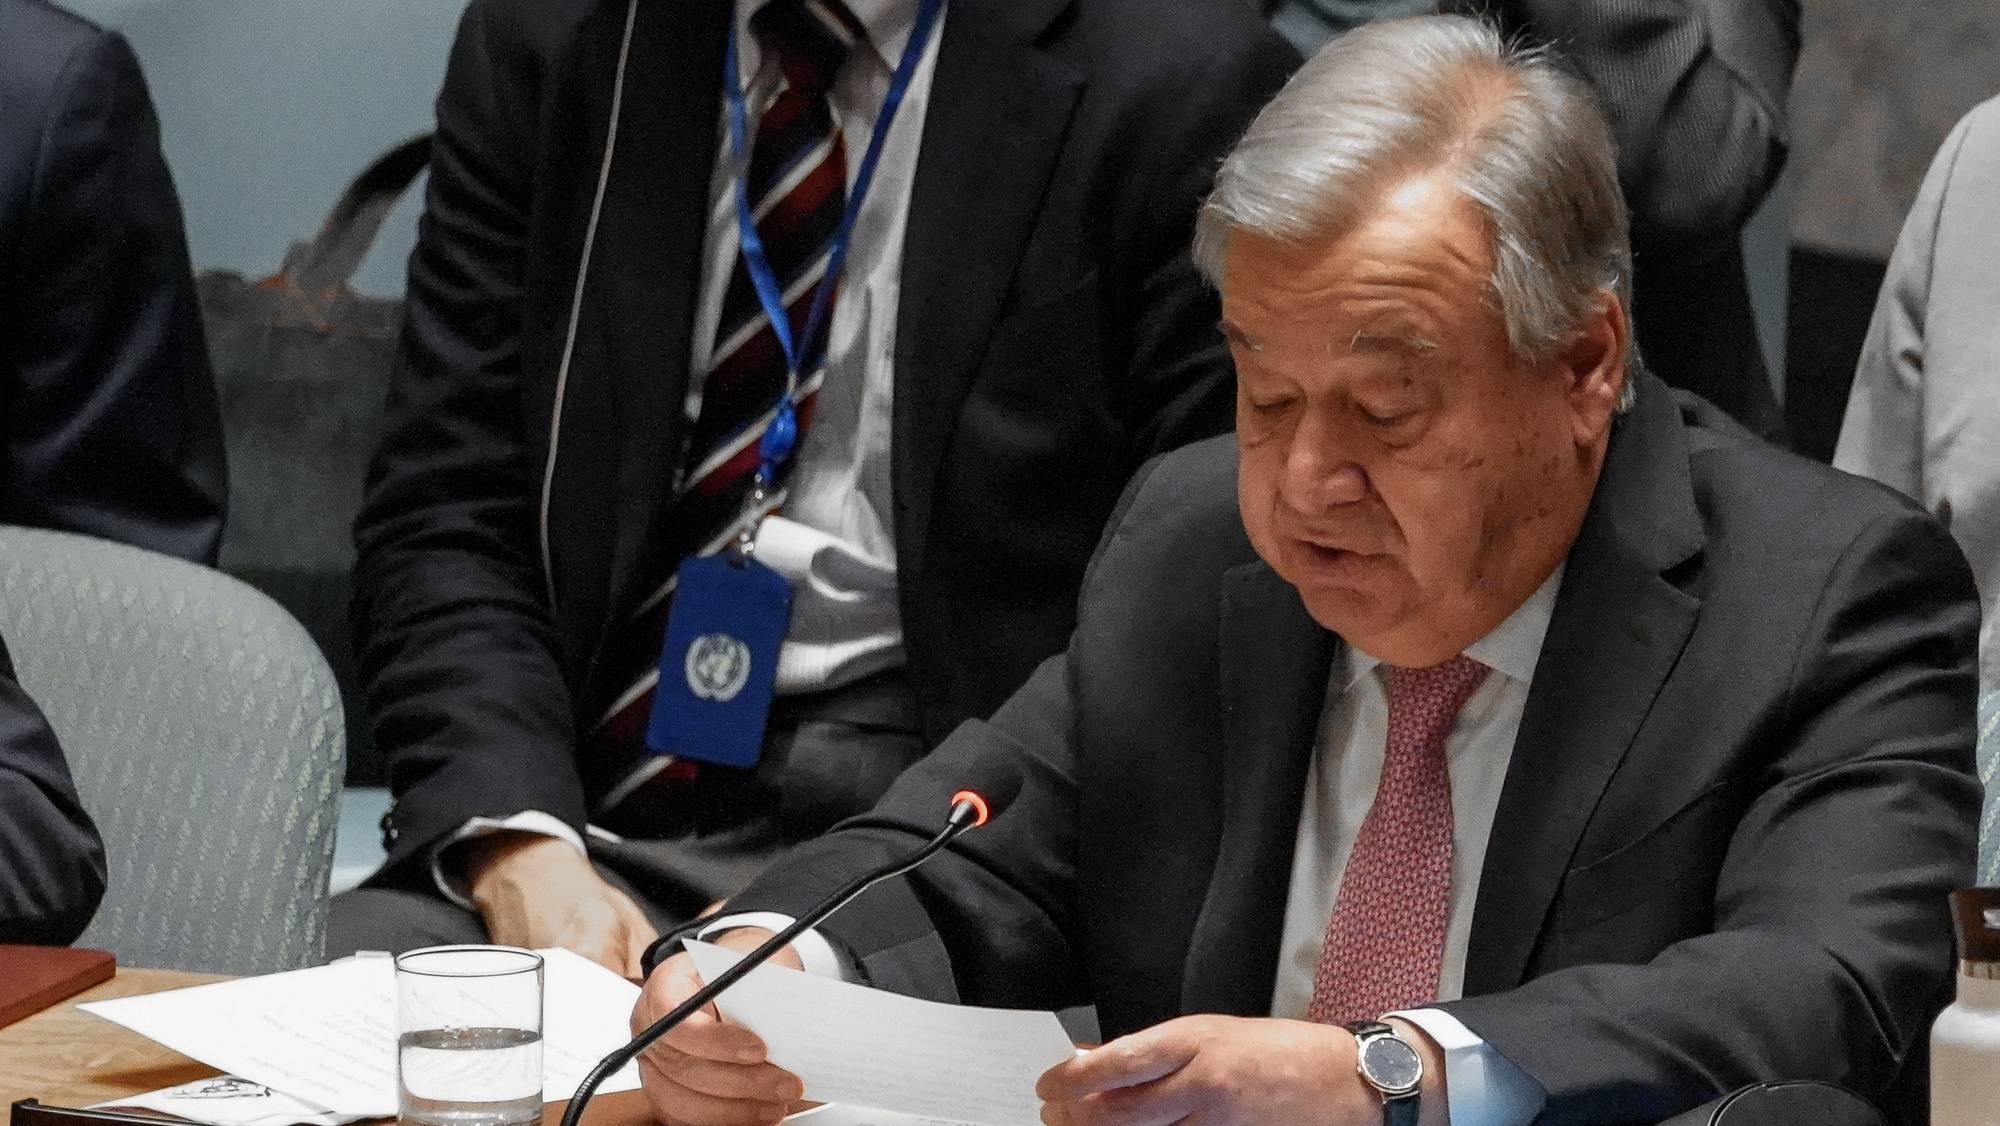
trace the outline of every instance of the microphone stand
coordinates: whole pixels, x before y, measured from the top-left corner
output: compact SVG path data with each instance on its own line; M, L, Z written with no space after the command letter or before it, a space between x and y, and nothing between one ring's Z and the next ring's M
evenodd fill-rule
M604 1058L588 1075L568 1102L560 1126L579 1126L583 1111L601 1083L686 1019L704 1007L799 936L826 919L872 886L912 871L985 819L985 810L970 800L959 800L953 807L944 828L925 845L903 858L855 878L793 922L624 1045Z

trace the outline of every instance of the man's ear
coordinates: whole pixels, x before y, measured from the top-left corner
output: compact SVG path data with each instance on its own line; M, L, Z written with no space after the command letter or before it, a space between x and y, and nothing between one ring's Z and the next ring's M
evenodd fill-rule
M1609 289L1599 292L1596 308L1579 329L1558 361L1567 384L1575 440L1580 447L1596 446L1607 433L1624 389L1629 342L1629 321L1621 299Z

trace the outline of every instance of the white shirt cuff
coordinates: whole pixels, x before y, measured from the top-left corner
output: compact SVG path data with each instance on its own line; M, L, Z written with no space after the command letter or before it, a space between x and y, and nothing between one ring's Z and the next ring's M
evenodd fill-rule
M839 980L852 980L844 960L827 939L816 931L809 929L793 940L792 947L799 956L806 972L817 976ZM797 921L792 917L773 912L747 912L722 916L711 922L699 932L698 937L705 940L725 930L752 927L778 932Z
M458 831L432 851L431 870L435 884L445 898L464 909L476 911L476 906L471 899L469 882L461 870L448 870L444 862L447 852L455 846L502 832L521 832L556 838L565 841L587 856L584 842L571 827L551 814L541 811L529 810L501 819L478 817L468 820Z
M1547 1094L1535 1080L1450 1014L1438 1009L1419 1009L1386 1014L1414 1024L1439 1045L1445 1057L1447 1095L1452 1126L1527 1126L1541 1112Z

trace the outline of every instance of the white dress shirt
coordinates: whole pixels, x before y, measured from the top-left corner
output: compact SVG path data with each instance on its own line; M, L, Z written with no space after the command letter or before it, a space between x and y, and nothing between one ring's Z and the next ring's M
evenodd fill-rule
M1303 1020L1311 1000L1322 946L1346 865L1380 782L1388 734L1387 700L1377 659L1349 646L1333 670L1302 808L1272 1001L1273 1016ZM1445 743L1454 821L1452 870L1439 1001L1460 997L1476 899L1492 824L1563 570L1560 566L1535 593L1496 628L1464 652L1493 671L1463 707ZM1441 1009L1396 1013L1422 1028L1446 1050L1448 1091L1455 1126L1516 1126L1529 1122L1544 1102L1539 1086Z
M775 687L781 695L835 688L904 662L893 536L890 454L895 339L908 208L947 9L938 20L887 135L870 190L855 223L840 290L829 316L824 387L788 482L783 513L760 524L756 554L791 582L795 594L788 633L780 654ZM840 69L829 97L843 138L850 189L869 144L878 114L914 27L918 0L847 0L849 9L868 31ZM694 316L687 415L696 417L724 297L739 251L726 102L717 120L719 155L711 177L703 275ZM473 818L433 854L433 879L447 897L469 908L468 888L444 860L447 847L505 830L557 837L584 851L584 842L565 823L547 812L529 810L503 818ZM753 144L755 121L783 78L776 61L766 57L748 22L765 0L736 0L738 59L745 84Z

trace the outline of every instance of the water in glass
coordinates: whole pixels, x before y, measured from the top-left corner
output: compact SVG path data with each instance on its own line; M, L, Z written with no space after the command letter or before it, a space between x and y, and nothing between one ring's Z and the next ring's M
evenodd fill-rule
M405 1126L530 1126L540 1120L542 1109L543 1047L540 1032L504 1027L465 1027L404 1032L399 1039L399 1072L401 1084L401 1123Z

